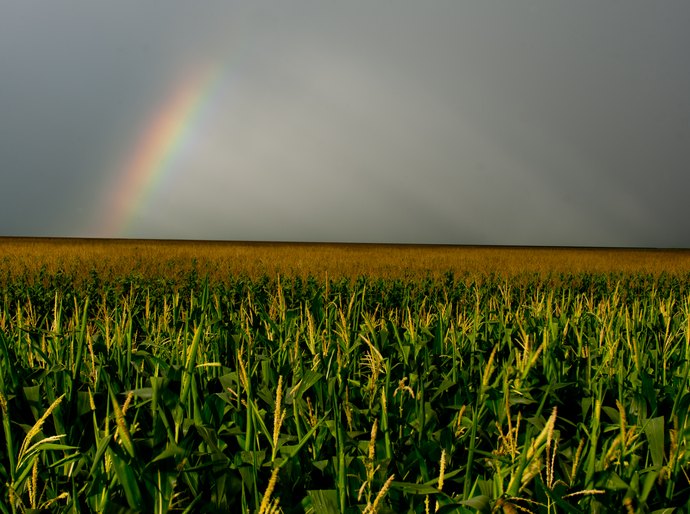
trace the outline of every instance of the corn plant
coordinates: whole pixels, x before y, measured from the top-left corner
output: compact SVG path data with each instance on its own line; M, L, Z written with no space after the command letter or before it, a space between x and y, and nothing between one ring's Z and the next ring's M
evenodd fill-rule
M504 512L566 513L587 511L680 512L690 500L690 418L690 297L684 281L617 275L585 275L546 281L541 275L513 280L488 275L474 280L457 279L392 281L363 276L354 281L302 279L277 276L219 282L197 274L176 285L157 284L135 276L104 279L83 288L44 275L41 284L20 278L4 289L0 314L0 451L0 512L17 513L47 509L60 512L376 512L437 513Z

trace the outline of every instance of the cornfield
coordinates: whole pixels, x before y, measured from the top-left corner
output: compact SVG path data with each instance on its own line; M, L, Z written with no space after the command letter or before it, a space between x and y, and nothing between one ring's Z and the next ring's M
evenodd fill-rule
M139 274L105 275L95 271L80 278L53 270L4 274L0 313L0 481L0 512L268 512L465 513L687 512L690 495L690 282L686 273L622 273L522 274L518 279L494 274L459 275L451 271L405 278L230 274L218 281L191 266L174 281Z

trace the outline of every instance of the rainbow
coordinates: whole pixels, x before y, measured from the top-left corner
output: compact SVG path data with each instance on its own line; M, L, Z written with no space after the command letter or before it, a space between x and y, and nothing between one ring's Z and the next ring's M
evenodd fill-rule
M122 165L117 166L117 183L112 191L106 232L108 237L126 237L132 222L141 209L150 199L152 194L170 171L177 155L191 133L199 115L212 93L221 73L220 66L206 66L200 72L189 74L188 78L175 85L172 92L163 104L145 124L133 150Z

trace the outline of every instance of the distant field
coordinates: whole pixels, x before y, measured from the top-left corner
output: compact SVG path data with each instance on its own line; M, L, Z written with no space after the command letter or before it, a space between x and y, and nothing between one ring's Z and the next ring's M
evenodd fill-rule
M104 277L119 277L127 275L173 279L191 270L221 281L229 276L245 275L252 278L279 275L292 277L339 278L353 278L364 275L386 279L441 278L451 271L456 277L497 274L507 278L529 274L555 275L588 273L665 274L684 275L690 273L690 250L682 250L458 246L347 244L218 242L200 241L110 240L30 238L0 238L0 280L13 276L35 277L42 271L49 276L59 271L78 278L94 272Z

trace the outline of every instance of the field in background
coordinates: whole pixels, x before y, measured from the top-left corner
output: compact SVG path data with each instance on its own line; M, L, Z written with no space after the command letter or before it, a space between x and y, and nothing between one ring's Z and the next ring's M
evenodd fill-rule
M231 276L243 275L253 279L266 275L323 279L355 278L363 275L384 279L442 279L450 270L457 277L498 274L508 278L536 273L541 275L600 274L686 275L690 273L690 250L609 249L528 247L433 246L405 245L214 242L134 240L104 240L32 238L0 238L0 283L9 277L37 277L41 271L49 276L59 272L79 280L94 272L105 280L130 275L174 281L192 271L217 282L224 282Z

